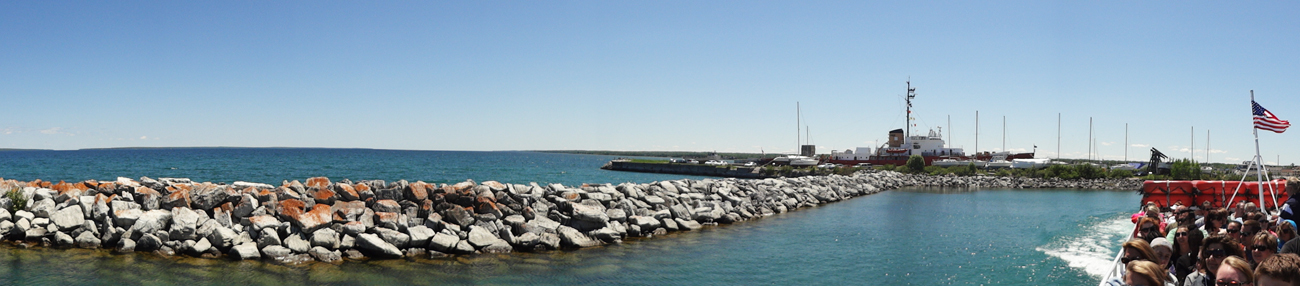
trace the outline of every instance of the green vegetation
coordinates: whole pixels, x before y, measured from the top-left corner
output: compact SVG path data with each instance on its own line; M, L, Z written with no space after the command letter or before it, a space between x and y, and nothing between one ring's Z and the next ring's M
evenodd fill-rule
M911 155L906 163L907 166L913 173L922 171L926 167L923 156L917 155Z
M11 205L9 210L11 213L20 210L25 209L27 204L27 199L22 195L21 188L13 188L5 193L5 197L11 199Z
M1176 180L1194 180L1201 179L1202 175L1200 164L1187 159L1180 159L1175 161L1170 167L1170 176Z

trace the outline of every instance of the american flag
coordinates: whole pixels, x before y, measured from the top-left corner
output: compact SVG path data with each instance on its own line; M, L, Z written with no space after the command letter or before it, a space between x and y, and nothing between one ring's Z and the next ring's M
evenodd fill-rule
M1289 121L1279 119L1266 109L1262 107L1256 102L1252 100L1254 124L1255 128L1262 129L1278 133L1283 133L1290 125Z

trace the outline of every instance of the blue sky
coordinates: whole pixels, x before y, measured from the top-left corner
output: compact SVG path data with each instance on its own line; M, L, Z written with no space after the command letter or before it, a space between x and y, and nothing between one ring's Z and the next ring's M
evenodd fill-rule
M903 96L908 78L917 89L915 104L919 132L942 125L951 145L975 150L975 112L980 112L980 150L1002 150L1002 116L1006 116L1006 148L1017 152L1037 145L1039 157L1057 157L1057 115L1061 114L1061 157L1086 157L1089 118L1093 118L1100 157L1122 159L1128 123L1128 159L1144 159L1153 146L1175 157L1186 157L1194 136L1197 160L1205 160L1206 130L1210 132L1211 162L1240 162L1254 155L1248 97L1253 89L1259 102L1284 119L1300 120L1299 5L1292 2L1093 1L899 2L632 1L287 2L106 2L0 1L0 95L6 108L0 124L0 148L67 149L140 146L344 147L434 150L520 150L559 149L787 152L795 150L795 102L800 104L813 141L822 151L874 145L903 123ZM1260 133L1264 161L1300 162L1294 129L1284 134Z

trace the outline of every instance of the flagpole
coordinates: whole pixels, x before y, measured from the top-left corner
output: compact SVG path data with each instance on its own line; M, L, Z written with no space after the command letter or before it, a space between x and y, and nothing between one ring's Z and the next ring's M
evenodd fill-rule
M1260 154L1260 151L1258 135L1258 128L1254 128L1252 122L1252 131L1254 138L1256 150L1255 160L1258 167L1257 172L1257 184L1258 200L1261 209L1266 209L1265 206L1262 186L1264 167L1262 163L1262 158ZM1252 106L1255 104L1253 90L1250 90ZM1265 211L1266 219L1269 212Z

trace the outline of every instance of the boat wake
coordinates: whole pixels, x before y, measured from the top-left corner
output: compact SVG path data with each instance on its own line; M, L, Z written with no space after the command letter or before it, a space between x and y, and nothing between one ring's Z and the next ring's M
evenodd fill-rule
M1099 220L1083 227L1082 232L1074 236L1061 237L1047 245L1035 249L1041 251L1050 256L1056 257L1066 261L1069 267L1079 269L1098 279L1102 279L1112 265L1118 247L1127 236L1133 225L1130 220L1124 217L1111 219Z

